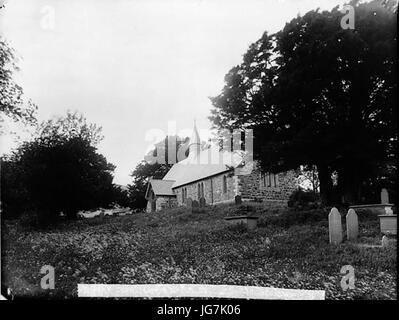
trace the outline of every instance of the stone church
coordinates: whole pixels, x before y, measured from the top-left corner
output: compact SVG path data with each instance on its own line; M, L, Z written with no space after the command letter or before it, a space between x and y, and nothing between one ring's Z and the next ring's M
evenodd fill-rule
M218 145L201 151L201 141L195 124L189 144L189 154L187 158L173 165L163 179L150 179L146 190L147 212L153 212L172 207L184 206L188 198L199 201L202 196L208 205L233 202L238 194L243 201L261 201L272 207L285 207L292 192L298 187L294 171L283 172L278 174L262 173L254 160L252 170L242 170L245 166L241 152L220 151Z

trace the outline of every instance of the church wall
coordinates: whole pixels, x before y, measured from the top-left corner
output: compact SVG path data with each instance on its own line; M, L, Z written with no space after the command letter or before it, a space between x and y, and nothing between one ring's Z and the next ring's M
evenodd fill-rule
M262 184L262 179L260 170L256 167L249 175L234 175L234 171L221 174L173 189L177 196L177 204L182 206L182 189L186 187L187 193L187 198L199 201L198 196L198 183L204 183L204 195L207 204L214 204L233 201L236 194L241 195L243 200L261 201L266 203L271 207L286 207L291 194L297 187L295 171L289 171L277 174L276 179L276 184L273 186L266 186ZM227 192L223 193L223 176L226 176L227 188ZM213 197L212 194L211 180L213 188Z
M163 209L176 207L177 205L177 201L175 197L167 196L156 196L155 202L156 210L157 211L159 211ZM147 201L146 213L147 212L151 213L151 200L149 201Z
M175 194L176 192L178 205L182 205L182 191L185 187L187 191L187 198L199 201L198 196L198 184L203 182L204 186L204 196L207 204L218 203L226 201L233 200L236 194L237 190L237 178L233 175L233 171L230 171L194 182L174 189ZM226 176L226 181L227 185L226 192L223 192L223 176ZM213 195L211 194L213 189Z
M272 186L265 186L262 182L261 172L257 167L248 175L242 175L238 177L239 182L238 183L239 192L243 200L260 200L268 203L272 207L286 207L291 193L297 189L296 175L293 170L285 172L279 173L276 176L276 184Z

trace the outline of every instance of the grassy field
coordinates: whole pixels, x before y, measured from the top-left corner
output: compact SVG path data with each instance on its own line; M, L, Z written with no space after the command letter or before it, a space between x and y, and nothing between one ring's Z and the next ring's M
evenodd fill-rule
M320 209L300 212L266 210L260 204L248 206L221 206L209 208L203 213L192 214L181 208L153 214L135 214L130 216L97 218L63 223L55 229L36 231L20 226L16 221L2 224L2 270L5 284L13 289L17 297L75 298L78 283L122 283L126 284L167 283L232 284L304 289L326 289L326 299L396 299L396 241L386 248L380 248L379 220L360 217L360 238L358 243L345 242L338 246L328 245L328 211ZM222 218L227 215L238 213L244 210L261 215L256 231L250 232L239 226L231 227ZM40 288L40 270L43 265L52 265L55 269L55 289L45 291ZM355 268L355 289L343 291L340 285L341 278L340 267L350 264Z

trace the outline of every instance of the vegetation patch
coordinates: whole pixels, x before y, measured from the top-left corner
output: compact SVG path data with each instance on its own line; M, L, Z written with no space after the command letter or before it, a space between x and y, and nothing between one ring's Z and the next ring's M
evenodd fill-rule
M330 245L328 239L327 210L294 211L290 210L270 211L257 205L256 210L261 222L256 230L251 232L240 226L231 226L223 219L235 205L209 206L203 214L194 215L183 208L166 210L153 214L140 213L128 216L111 217L93 222L96 218L77 221L66 221L54 230L29 230L19 226L17 221L5 223L3 227L5 241L2 247L4 260L4 278L7 286L11 287L17 297L76 298L77 283L120 283L125 284L172 283L231 284L286 288L326 290L326 299L396 299L396 241L386 248L379 247L380 239L378 220L360 220L360 234L359 243L345 242L337 246ZM40 288L40 269L44 264L55 267L55 289L47 291ZM355 289L343 291L340 284L342 277L340 267L350 264L355 268ZM363 246L358 244L368 243L374 246Z

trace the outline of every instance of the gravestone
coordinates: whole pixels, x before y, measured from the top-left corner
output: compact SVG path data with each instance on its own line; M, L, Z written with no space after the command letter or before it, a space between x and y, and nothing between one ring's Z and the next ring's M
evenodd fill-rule
M203 197L202 196L199 200L199 206L200 208L204 208L206 205L206 199Z
M350 240L356 240L358 236L359 228L358 221L358 217L354 209L349 209L347 214L346 217L346 225L347 239Z
M383 188L382 187L381 194L381 204L388 204L389 202L389 195L387 189Z
M381 243L382 247L387 247L389 244L389 239L385 234L382 238Z
M337 208L333 207L330 212L328 217L329 223L329 240L330 244L337 244L341 243L343 239L342 232L342 227L341 216Z
M194 200L192 202L191 212L198 212L199 210L199 205L198 201Z
M191 209L192 207L192 199L191 198L187 198L186 200L186 204L187 208Z
M236 195L235 198L235 204L238 205L242 203L242 200L240 195Z
M99 215L100 219L103 219L105 215L105 210L104 209L100 209L100 211Z

